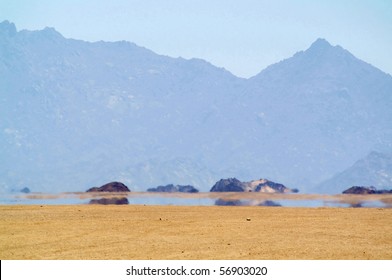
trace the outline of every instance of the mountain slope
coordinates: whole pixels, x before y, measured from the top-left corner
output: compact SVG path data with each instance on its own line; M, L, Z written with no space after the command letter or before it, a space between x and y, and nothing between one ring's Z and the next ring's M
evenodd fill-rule
M1 24L0 43L2 50L0 60L2 97L0 105L2 120L0 127L2 134L0 156L8 160L2 164L3 185L28 185L35 189L78 189L80 185L98 184L103 181L120 175L156 158L158 166L163 162L178 162L181 158L193 158L196 154L187 148L194 143L212 142L203 131L205 126L213 126L220 122L219 117L211 122L207 119L220 113L215 111L218 106L227 106L233 91L243 80L202 60L196 59L188 60L165 57L127 42L101 42L91 43L66 39L53 29L47 28L41 31L23 31L17 32L14 25L5 22ZM141 174L130 174L124 180L143 187L145 182L134 182L132 178ZM202 162L186 159L191 169L198 169ZM182 174L185 180L192 179L197 172L188 169L190 175ZM156 179L150 183L156 185L162 183ZM158 178L163 176L146 174Z
M336 175L322 183L318 186L317 190L322 193L340 193L352 186L373 186L379 189L392 189L392 154L385 154L377 152L372 152L364 158L358 161L353 165L344 171Z
M237 177L245 181L266 177L302 191L315 191L311 188L344 169L373 150L392 151L392 119L392 77L357 59L341 47L334 47L320 38L307 50L296 54L291 58L270 66L251 79L241 79L200 59L187 60L159 55L129 42L87 42L65 38L53 28L36 31L17 31L13 23L3 22L0 26L0 159L0 185L2 189L16 189L27 186L34 191L76 191L111 181L122 181L133 190L144 190L153 186L169 184L190 184L202 191L208 191L219 178Z

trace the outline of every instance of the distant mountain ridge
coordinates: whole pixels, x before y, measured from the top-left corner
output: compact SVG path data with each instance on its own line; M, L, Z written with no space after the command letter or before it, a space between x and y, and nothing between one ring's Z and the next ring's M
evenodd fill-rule
M109 181L121 181L134 190L144 190L150 187L168 184L192 185L205 192L220 178L237 177L244 181L254 178L267 177L298 189L302 192L311 191L321 182L340 172L373 150L392 151L392 111L392 77L358 59L339 46L332 47L325 39L319 39L306 50L297 53L292 57L268 67L250 79L242 79L201 59L186 59L163 56L129 42L87 42L65 38L51 27L40 31L17 31L14 24L6 21L0 24L0 159L0 189L9 190L27 186L36 191L77 191Z

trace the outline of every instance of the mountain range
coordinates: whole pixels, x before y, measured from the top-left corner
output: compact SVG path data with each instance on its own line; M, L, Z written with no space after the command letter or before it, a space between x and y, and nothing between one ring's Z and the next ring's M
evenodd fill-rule
M158 54L129 42L89 42L65 38L52 27L37 31L17 30L13 23L4 20L0 25L0 186L3 191L28 187L32 190L49 192L78 191L112 181L122 181L134 191L142 191L154 186L169 184L193 185L201 191L208 191L215 182L222 178L236 177L244 181L267 178L303 192L335 192L347 188L338 182L329 188L320 188L320 184L340 173L373 151L383 154L392 152L392 77L369 64L358 59L340 46L332 46L324 39L317 39L309 48L266 68L250 79L240 78L201 59L174 58Z

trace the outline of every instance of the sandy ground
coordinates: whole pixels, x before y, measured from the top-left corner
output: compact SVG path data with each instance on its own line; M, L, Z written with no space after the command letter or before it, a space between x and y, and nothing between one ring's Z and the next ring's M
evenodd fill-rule
M0 206L0 259L233 259L392 259L392 209L358 208L299 208L265 207L173 206L114 205L108 206L99 205L41 206Z

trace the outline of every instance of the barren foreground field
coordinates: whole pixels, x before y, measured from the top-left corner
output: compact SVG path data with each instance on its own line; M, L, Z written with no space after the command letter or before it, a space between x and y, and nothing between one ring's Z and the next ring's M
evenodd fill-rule
M291 208L275 207L157 206L129 205L119 206L87 205L55 206L0 206L0 259L232 259L392 259L392 209L358 208Z

